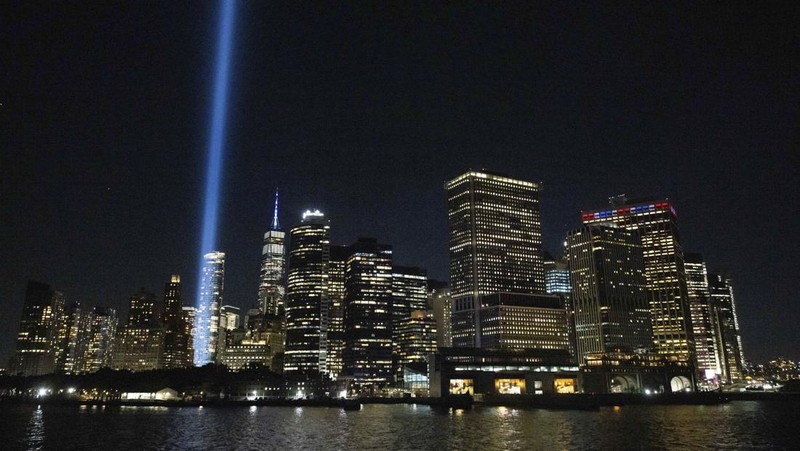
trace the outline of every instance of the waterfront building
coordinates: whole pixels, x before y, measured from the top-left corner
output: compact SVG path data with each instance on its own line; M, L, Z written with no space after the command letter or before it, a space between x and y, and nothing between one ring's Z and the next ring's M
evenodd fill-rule
M113 363L114 369L125 369L133 371L147 371L161 368L162 360L163 331L159 318L160 308L154 294L141 290L130 297L128 317L124 325L118 332L115 348Z
M211 363L216 363L219 336L220 308L223 302L224 282L224 272L225 256L223 252L214 251L204 255L204 265L202 271L200 283L200 297L195 314L194 339L194 366L201 366Z
M32 376L53 373L56 367L56 362L59 352L59 345L63 342L59 332L64 330L64 298L63 293L53 290L49 285L33 281L29 281L27 286L15 351L9 365L9 374L15 375Z
M269 230L264 234L258 295L260 308L263 313L275 316L283 315L285 294L284 275L286 265L285 258L285 246L286 234L280 227L278 217L278 190L275 191L273 217Z
M584 361L580 369L579 384L583 393L605 394L610 393L633 393L650 394L688 392L696 390L692 365L688 361L670 359L667 355L642 350L610 349L604 352L588 353L583 357Z
M696 253L685 253L684 258L687 288L687 293L690 309L692 328L695 343L696 359L696 371L699 377L705 380L713 381L718 378L722 371L718 357L720 353L718 348L720 344L717 334L717 320L716 311L713 307L711 298L706 264L701 255Z
M349 248L346 246L330 245L330 252L328 286L328 296L329 302L327 336L327 360L326 369L332 378L336 378L343 372L343 355L345 343L344 336L344 316L345 272L347 259L349 255Z
M743 354L737 314L734 299L732 281L729 275L722 273L709 274L710 293L713 311L712 315L716 317L717 337L718 342L717 349L717 359L720 363L721 375L721 381L728 383L738 382L744 379L743 372L744 358Z
M572 230L567 237L567 250L575 320L577 361L582 365L587 354L606 352L616 348L635 349L648 349L652 347L651 338L650 315L647 300L642 245L638 232L611 225L591 224Z
M428 309L428 301L427 274L425 270L417 267L395 266L392 269L392 295L391 304L393 355L394 371L397 379L402 379L402 360L400 354L398 330L401 322L409 318L413 311L424 311Z
M301 223L290 230L289 260L288 264L286 300L286 338L284 360L284 372L289 376L301 373L307 374L312 373L320 374L326 372L327 344L322 336L327 333L328 295L328 276L330 253L330 221L318 210L304 212Z
M429 355L437 351L436 341L437 337L436 322L433 311L415 310L410 312L408 317L399 321L395 329L396 343L397 373L398 382L405 381L403 375L407 374L406 367L416 364L426 365Z
M548 253L544 251L543 256L545 272L545 289L546 293L556 295L562 298L565 310L567 311L567 323L569 337L570 349L570 353L577 363L575 320L572 298L572 292L570 272L566 258L555 259Z
M429 303L433 312L436 323L437 337L437 347L452 347L452 330L451 326L452 304L452 300L447 283L433 280L429 280Z
M639 232L644 250L644 266L651 317L652 338L658 352L672 359L690 362L694 362L694 351L684 265L684 257L677 225L677 213L668 200L632 200L622 196L611 198L611 209L583 212L582 219L584 224L609 223Z
M391 313L392 293L392 251L391 246L378 243L375 239L361 238L350 247L350 254L346 262L345 275L345 291L344 316L345 346L343 354L343 373L352 380L355 389L372 389L385 386L392 381L392 317Z
M58 353L55 372L63 374L77 374L84 364L83 360L86 350L87 344L86 340L87 334L81 332L89 330L89 325L90 317L80 303L73 302L65 306L63 320L60 325L58 349Z
M542 258L539 198L539 184L515 179L485 171L469 171L445 183L448 200L449 245L450 251L450 289L454 304L463 307L470 304L474 310L472 323L481 324L480 312L481 308L480 297L498 292L528 294L545 292L544 270ZM474 329L475 333L471 335L475 341L467 346L482 347L481 328ZM453 339L456 346L456 334L454 321Z
M183 323L183 308L181 294L181 284L179 275L172 275L169 281L165 285L161 316L163 329L162 367L166 369L181 368L186 366L187 358L187 340L185 336L185 326Z

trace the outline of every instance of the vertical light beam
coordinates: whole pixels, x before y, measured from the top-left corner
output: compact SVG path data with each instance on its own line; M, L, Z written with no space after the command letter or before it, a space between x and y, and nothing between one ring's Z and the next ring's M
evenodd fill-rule
M196 326L200 329L195 331L195 365L208 363L208 354L210 330L202 330L210 327L212 313L209 305L204 305L203 286L203 277L204 255L214 250L216 242L220 184L224 146L226 111L228 96L229 73L235 8L235 0L220 0L221 14L219 25L213 89L213 103L209 141L204 207L198 277Z

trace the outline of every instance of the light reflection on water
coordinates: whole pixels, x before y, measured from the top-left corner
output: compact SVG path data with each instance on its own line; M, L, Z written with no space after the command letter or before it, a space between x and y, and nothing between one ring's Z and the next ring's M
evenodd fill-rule
M627 406L604 408L598 411L551 411L547 410L479 407L469 410L440 410L422 406L398 405L366 405L359 411L346 411L337 408L247 407L208 408L120 407L99 408L14 405L0 405L0 448L5 449L255 449L376 449L380 450L453 449L684 449L688 448L767 449L793 448L800 434L791 424L800 424L800 404L770 404L751 402L735 402L718 406Z

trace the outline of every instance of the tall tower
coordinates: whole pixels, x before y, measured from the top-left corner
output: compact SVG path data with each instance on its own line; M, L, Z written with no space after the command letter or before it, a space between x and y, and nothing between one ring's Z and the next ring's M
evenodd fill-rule
M200 298L195 316L194 339L194 366L202 366L209 363L215 363L219 332L220 310L223 301L224 281L224 270L225 256L223 252L214 251L204 255L204 264L201 281Z
M17 341L16 351L10 363L10 373L31 376L46 374L54 372L60 341L60 332L63 328L62 323L64 319L64 297L62 293L52 290L50 286L41 282L28 281Z
M513 179L505 176L484 171L469 171L447 182L450 262L450 289L454 307L453 314L460 316L462 331L472 330L466 334L471 336L475 347L482 347L481 318L481 297L502 292L522 294L545 293L545 284L541 245L541 230L538 183Z
M259 300L259 307L264 314L275 316L283 313L285 292L283 282L285 267L285 232L281 230L278 218L278 190L275 191L273 217L270 228L264 235L260 275L260 281L258 294Z
M712 307L707 269L706 264L701 254L693 253L685 253L685 269L687 284L687 293L690 310L691 320L696 352L696 372L705 379L715 379L717 374L721 374L721 367L718 358L718 344L715 311Z
M725 273L716 273L709 276L710 284L710 293L712 300L713 315L717 323L718 349L718 359L722 371L721 378L728 383L737 382L743 379L742 371L744 359L734 298L731 278Z
M681 361L694 361L694 351L684 265L684 257L677 225L677 214L668 200L651 201L647 200L630 200L623 195L611 199L611 209L581 213L584 224L610 223L639 232L644 250L644 266L651 317L653 341L659 353Z
M286 326L284 368L285 373L308 371L326 372L327 351L326 341L328 298L328 267L330 256L330 221L318 210L304 212L301 224L291 229L290 236L289 259L286 300Z
M392 381L392 251L391 246L380 244L375 239L361 238L351 246L345 269L345 295L344 312L345 346L343 355L344 373L353 378L354 385L359 388L384 386Z
M161 317L164 330L164 344L162 352L162 367L166 369L179 368L183 367L186 360L185 355L186 351L184 333L182 309L180 275L172 275L169 282L165 283L164 296Z
M567 235L568 263L570 267L576 332L576 344L578 363L582 365L585 354L610 352L617 348L635 349L651 347L651 333L649 312L646 294L642 245L637 232L621 228L598 225L588 225L573 230Z

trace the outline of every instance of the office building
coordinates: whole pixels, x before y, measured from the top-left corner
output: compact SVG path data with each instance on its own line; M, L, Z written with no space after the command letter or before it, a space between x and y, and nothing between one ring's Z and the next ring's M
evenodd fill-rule
M644 251L644 266L651 317L653 341L658 352L671 359L690 362L694 362L694 344L692 339L690 315L686 285L683 251L677 225L677 213L668 200L651 201L647 200L632 200L622 196L611 198L611 208L607 209L582 213L583 224L610 223L639 233Z
M330 252L328 286L328 296L329 300L327 330L327 360L326 369L332 378L337 378L343 371L344 334L344 306L345 284L345 271L347 259L349 255L349 248L345 246L330 245Z
M436 342L437 338L436 321L432 311L414 310L405 318L401 320L395 328L396 344L396 354L398 370L398 383L403 377L405 367L415 364L427 364L429 355L437 351Z
M162 362L163 329L159 320L160 307L155 295L142 289L130 298L128 317L125 323L118 332L114 354L113 365L114 369L125 369L133 371L142 371L160 369Z
M685 253L684 257L687 288L687 293L690 309L691 320L696 352L696 371L701 380L716 380L721 373L721 366L718 360L719 350L719 343L717 335L717 321L710 294L707 267L702 255L695 253Z
M437 347L452 347L452 330L451 326L452 304L452 300L447 283L429 279L429 302L436 322L437 338Z
M78 342L87 344L82 359L82 366L76 368L76 373L93 373L103 368L111 367L115 353L114 345L117 332L118 321L118 317L115 309L106 307L97 306L90 310L88 314L89 327L86 340L79 336Z
M391 314L392 292L392 251L391 246L380 244L374 239L362 238L351 246L345 269L345 291L344 316L345 346L343 354L343 373L352 380L354 388L361 390L369 390L385 386L392 381L392 318Z
M275 194L273 216L270 228L264 235L262 254L258 295L260 308L263 313L275 316L283 315L285 291L284 285L285 259L285 245L286 233L280 229L278 217L278 190Z
M577 363L576 339L574 311L572 300L572 291L570 273L567 260L564 258L555 259L548 253L544 251L543 256L545 272L545 287L546 293L556 295L561 297L567 314L568 329L570 348L570 353Z
M187 340L183 314L183 308L181 294L181 284L179 275L172 275L169 282L165 283L164 296L161 317L163 329L162 367L166 369L181 368L186 366L187 358Z
M63 330L64 312L64 297L62 293L54 290L47 284L33 281L28 281L17 340L16 349L9 366L9 374L15 375L32 376L54 373L60 344L62 339L59 332Z
M538 183L518 180L485 171L469 171L447 182L450 261L450 290L453 297L471 296L475 297L498 292L541 293L545 291L544 271L541 252L541 231Z
M216 251L204 254L204 265L202 271L200 283L200 297L195 314L194 339L194 366L201 366L211 363L216 363L216 358L219 336L220 310L223 301L224 283L224 275L225 253Z
M572 291L576 337L577 362L582 365L586 356L591 353L603 353L622 348L629 350L652 348L651 339L650 316L647 300L642 244L638 232L615 226L592 224L572 230L567 237L567 251Z
M720 365L721 373L721 381L728 383L738 382L744 379L743 371L744 359L739 329L738 318L734 299L732 281L730 276L724 273L714 273L709 275L710 294L712 301L713 314L716 322L718 342L717 349L717 359Z
M185 359L185 366L190 367L194 365L194 344L195 340L194 335L194 329L196 318L196 308L192 306L182 306L182 322L184 330L183 336L184 335L186 350Z
M294 373L326 373L327 345L323 336L327 331L328 289L328 270L330 255L330 222L319 210L303 212L302 223L290 230L290 238L285 309L286 313L286 339L284 359L284 371L289 377Z

